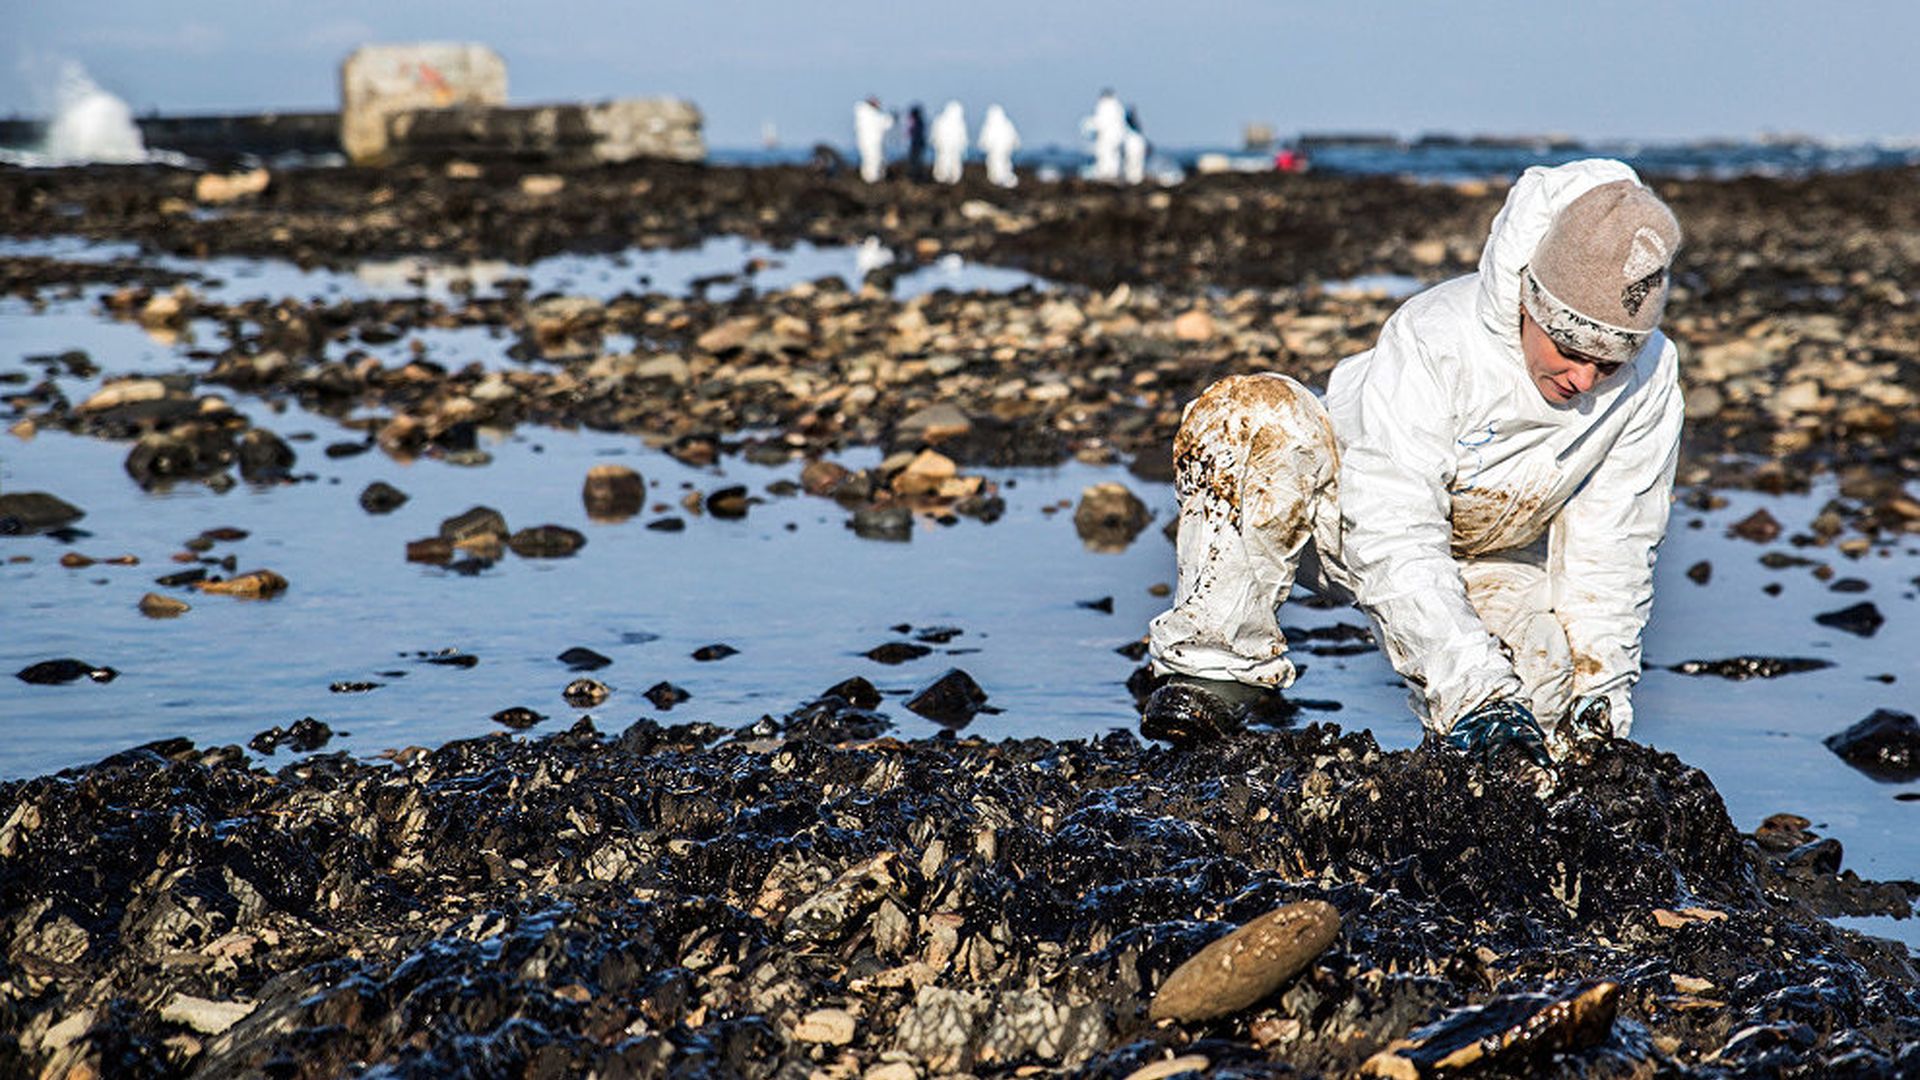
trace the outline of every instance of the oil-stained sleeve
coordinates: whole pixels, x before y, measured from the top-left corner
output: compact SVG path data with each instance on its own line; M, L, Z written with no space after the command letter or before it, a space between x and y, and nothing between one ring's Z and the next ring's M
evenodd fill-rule
M1489 699L1518 695L1521 684L1496 637L1487 630L1469 601L1464 582L1451 553L1451 483L1455 466L1455 380L1441 377L1448 360L1433 355L1409 329L1408 320L1398 315L1384 327L1347 418L1341 473L1342 558L1353 577L1356 601L1375 623L1394 668L1425 698L1427 726L1445 734L1459 717Z
M1562 510L1554 525L1553 606L1566 630L1574 661L1574 695L1605 695L1609 700L1616 735L1625 736L1633 723L1629 693L1641 672L1641 636L1652 608L1654 559L1667 528L1685 406L1678 383L1676 350L1671 342L1663 342L1662 353L1633 418L1595 472Z

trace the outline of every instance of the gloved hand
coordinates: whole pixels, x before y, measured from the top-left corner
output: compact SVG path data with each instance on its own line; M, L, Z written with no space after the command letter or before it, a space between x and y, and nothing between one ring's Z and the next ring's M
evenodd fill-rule
M1514 699L1500 699L1485 703L1459 719L1445 739L1449 745L1484 762L1489 761L1500 748L1511 745L1521 749L1533 763L1543 768L1550 768L1552 761L1547 749L1545 733L1528 708Z
M1575 738L1583 740L1592 739L1607 740L1613 737L1612 711L1610 698L1605 695L1585 695L1575 700L1568 713L1568 720Z

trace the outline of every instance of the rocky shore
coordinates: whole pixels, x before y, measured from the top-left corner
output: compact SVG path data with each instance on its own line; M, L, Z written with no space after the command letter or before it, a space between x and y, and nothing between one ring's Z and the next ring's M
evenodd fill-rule
M506 734L365 760L326 751L318 729L262 731L253 746L306 755L270 773L243 748L165 740L59 775L0 783L0 1073L47 1077L736 1075L810 1077L1243 1075L1904 1076L1920 1072L1920 972L1901 948L1831 926L1826 916L1909 914L1920 887L1855 878L1835 841L1787 814L1740 834L1705 774L1637 744L1565 769L1545 795L1515 769L1477 767L1432 746L1393 752L1324 724L1171 751L1120 732L1099 741L895 740L871 687L850 679L783 715L721 727L613 719L536 739ZM842 245L876 237L901 259L852 287L833 279L759 290L753 264L686 294L539 295L524 281L403 299L243 297L190 270L43 256L0 256L0 292L35 305L80 297L160 338L218 327L178 354L181 367L68 393L98 365L73 349L0 373L0 419L16 438L63 430L126 444L125 471L140 486L302 483L302 453L234 403L295 403L340 425L319 453L487 463L477 433L526 426L630 432L689 464L805 462L788 491L836 501L861 535L896 539L918 514L994 521L1004 508L981 468L1080 459L1163 480L1181 406L1216 378L1279 369L1319 386L1338 358L1369 346L1397 300L1330 281L1383 273L1434 280L1469 269L1503 189L1328 177L1209 177L1169 190L876 186L805 170L633 165L554 175L455 163L439 169L288 171L232 198L168 169L0 170L0 235L136 242L146 254L263 256L334 267L371 257L511 258L689 245L718 234ZM1668 328L1682 346L1689 421L1681 478L1694 508L1719 506L1722 488L1798 491L1831 474L1840 495L1803 530L1756 513L1734 535L1857 559L1912 543L1920 506L1903 486L1920 468L1920 314L1904 276L1920 246L1911 172L1658 184L1688 228ZM405 552L424 561L566 554L585 541L574 529L449 522ZM949 255L1042 274L1060 289L894 296L899 273ZM1834 749L1863 768L1911 778L1914 722L1876 713ZM1148 525L1146 508L1117 484L1074 514L1083 539L1123 545ZM609 467L587 475L587 513L659 516L637 474ZM53 493L3 493L0 533L58 531L82 513ZM1675 667L1686 674L1765 678L1826 661L1741 657ZM177 585L240 588L205 533ZM745 514L760 496L738 486L687 494L688 513ZM1215 941L1235 960L1211 978L1175 971ZM1847 633L1872 634L1883 615L1849 608L1819 617ZM486 357L416 335L463 329L489 334ZM114 669L66 659L48 678L103 681ZM408 496L368 487L359 505L382 514ZM882 464L856 469L838 459L874 446ZM1814 565L1771 548L1765 566Z
M1187 1070L1246 1076L1418 1075L1413 1050L1375 1056L1437 1018L1489 1040L1488 1072L1574 1076L1902 1076L1920 1067L1920 974L1900 947L1831 928L1821 915L1905 911L1920 886L1863 882L1839 869L1838 848L1789 818L1740 835L1706 777L1670 756L1622 743L1596 764L1567 767L1551 795L1432 746L1383 754L1368 736L1316 725L1179 752L1144 746L1124 732L1093 742L875 739L856 684L741 732L643 722L603 735L590 720L538 741L504 736L396 752L389 763L320 754L268 773L237 748L158 742L58 776L0 785L0 933L8 944L0 1004L3 1071L28 1076L652 1076L1168 1075ZM1149 1011L1172 972L1209 941L1273 909L1311 899L1338 913L1299 974L1225 1016L1187 1021ZM1604 983L1610 1016L1596 1028L1547 1002ZM1215 978L1185 991L1203 1003L1234 988Z

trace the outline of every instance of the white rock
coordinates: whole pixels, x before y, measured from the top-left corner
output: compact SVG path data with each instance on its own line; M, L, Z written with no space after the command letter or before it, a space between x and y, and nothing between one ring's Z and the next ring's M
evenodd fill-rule
M793 1037L798 1041L836 1045L846 1045L852 1041L858 1024L855 1017L844 1009L828 1008L809 1012L793 1029Z
M256 1008L256 1004L249 1002L217 1001L176 993L161 1009L161 1019L174 1023L182 1024L207 1035L219 1035L247 1016Z

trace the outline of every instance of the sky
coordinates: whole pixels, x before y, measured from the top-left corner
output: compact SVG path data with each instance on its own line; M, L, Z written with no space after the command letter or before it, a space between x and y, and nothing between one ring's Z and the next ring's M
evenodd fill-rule
M0 0L0 115L45 115L60 64L74 60L141 114L335 109L340 60L363 42L476 41L506 58L513 104L674 95L701 107L711 147L756 146L769 122L785 145L851 142L851 103L873 93L891 107L960 99L974 120L994 101L1007 107L1029 147L1071 143L1100 88L1111 86L1136 107L1145 133L1166 147L1236 144L1247 122L1270 123L1283 137L1302 132L1542 134L1658 140L1797 134L1843 139L1920 137L1913 43L1920 40L1920 3L1694 0L1592 4L1393 0L1109 0L973 0L966 4L821 0L487 0L300 0Z

